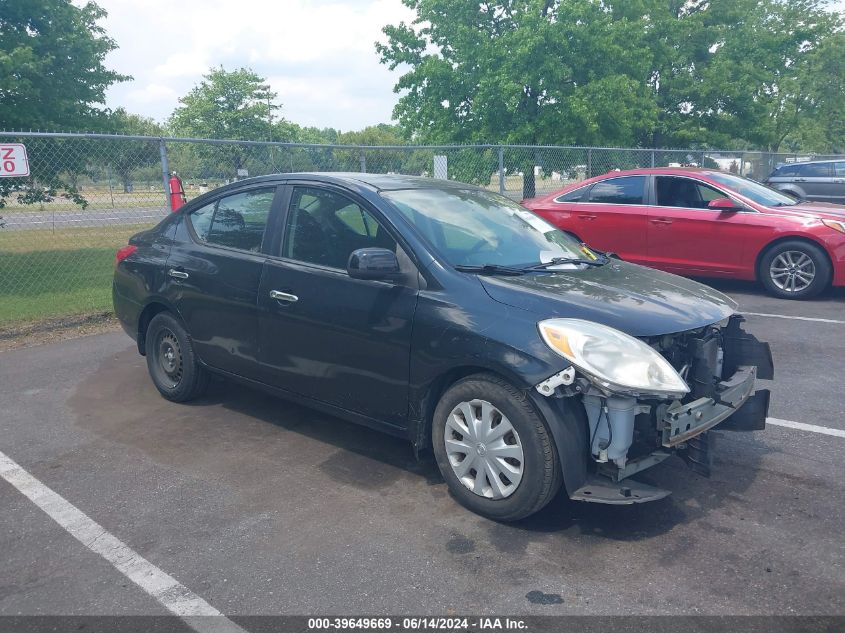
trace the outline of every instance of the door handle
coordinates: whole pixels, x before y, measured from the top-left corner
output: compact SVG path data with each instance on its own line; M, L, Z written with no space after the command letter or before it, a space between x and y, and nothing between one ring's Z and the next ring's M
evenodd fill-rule
M673 223L673 220L672 220L668 218L654 218L650 219L650 223L656 224L669 225Z
M296 295L275 290L270 291L270 297L279 301L291 302L291 303L299 301Z
M171 269L168 271L168 275L174 278L181 279L188 279L189 275L187 272L175 270L176 269Z
M808 180L805 178L796 178L792 181L795 182L805 182Z
M579 218L583 219L584 220L592 220L597 218L597 216L592 214L579 214Z

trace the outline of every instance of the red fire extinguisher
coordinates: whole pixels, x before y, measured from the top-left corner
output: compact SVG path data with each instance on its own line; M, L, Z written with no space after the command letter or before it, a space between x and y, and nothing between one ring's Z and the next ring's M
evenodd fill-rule
M174 171L169 180L170 205L172 212L176 212L179 208L185 204L187 200L182 181Z

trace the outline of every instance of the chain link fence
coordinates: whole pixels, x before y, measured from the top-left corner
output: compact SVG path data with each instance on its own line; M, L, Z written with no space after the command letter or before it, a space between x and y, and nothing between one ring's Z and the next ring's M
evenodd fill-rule
M0 133L0 144L21 143L27 148L30 176L0 179L0 323L110 310L110 288L114 253L132 234L156 224L170 212L168 177L174 170L182 179L188 199L237 179L273 173L313 171L395 173L443 178L475 184L518 200L552 192L574 182L613 170L641 167L693 165L718 168L760 180L781 164L821 157L807 155L703 150L665 150L546 146L343 146L82 134Z

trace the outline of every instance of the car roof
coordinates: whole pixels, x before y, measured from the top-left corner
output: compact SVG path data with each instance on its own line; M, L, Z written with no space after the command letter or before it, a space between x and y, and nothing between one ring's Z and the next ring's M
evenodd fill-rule
M481 189L476 186L454 181L417 176L412 176L396 174L376 174L353 172L301 172L297 173L281 173L255 177L239 181L230 185L240 185L265 182L277 182L281 180L311 180L357 187L363 186L378 191L408 189L433 189L445 191L451 191L473 189Z
M651 168L638 168L626 170L610 171L600 175L595 176L594 178L602 178L614 176L636 175L667 174L677 175L686 174L693 174L706 175L714 173L719 173L721 170L715 168L701 167L655 167Z
M778 166L778 168L784 167L801 165L810 164L829 163L838 162L843 162L844 158L835 158L833 159L824 159L801 161L797 160L792 162L784 163Z

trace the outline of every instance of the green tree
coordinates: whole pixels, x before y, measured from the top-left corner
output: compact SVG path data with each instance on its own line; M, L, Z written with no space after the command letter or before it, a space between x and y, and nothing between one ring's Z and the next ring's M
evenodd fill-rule
M96 158L106 169L111 170L120 178L125 193L132 191L132 173L138 169L158 164L160 160L160 150L157 141L127 140L106 140L96 146ZM162 136L164 128L152 119L129 113L124 108L119 108L110 114L109 130L114 133L138 136Z
M33 129L71 131L100 129L104 119L102 110L96 106L105 102L105 91L111 84L132 79L104 67L104 57L118 46L97 23L107 12L91 1L77 7L68 0L14 0L0 3L0 129L11 130Z
M825 10L827 0L506 0L469 3L459 0L403 0L417 14L413 24L386 25L387 43L375 45L382 62L402 72L394 88L401 96L393 114L415 139L425 142L607 145L651 147L702 147L733 142L775 149L827 105L843 102L834 90L821 90L831 79L824 76L817 52L840 33L841 16ZM533 194L533 164L530 152L524 152L524 195Z
M374 150L339 150L334 153L340 170L358 171L361 167L361 156L363 155L366 169L371 172L401 172L405 152L401 150L382 149ZM352 131L338 134L337 144L370 146L381 145L404 145L400 129L396 126L385 124L379 124L356 131Z
M840 15L823 9L826 3L818 0L736 0L730 3L716 3L706 12L712 23L707 40L708 53L690 74L690 103L694 106L689 118L722 137L741 139L756 148L777 152L786 139L797 134L806 123L836 102L841 104L841 96L827 95L825 88L832 81L841 80L845 67L825 70L825 61L819 58L820 49L830 50L829 41L839 38L837 31L842 25ZM836 62L842 63L841 53Z
M202 82L180 100L181 105L172 114L170 126L176 135L214 139L251 140L270 140L280 123L279 119L272 114L282 107L274 102L277 96L260 76L251 70L244 68L228 71L221 67L211 69ZM208 167L213 166L234 177L237 170L245 167L250 150L240 145L199 145L194 148Z
M421 142L547 144L566 142L580 144L633 144L639 132L652 126L657 114L647 85L634 77L647 75L649 61L648 48L637 31L641 24L615 19L614 12L606 10L603 3L580 0L533 0L469 3L458 0L404 0L418 14L414 25L385 26L388 44L376 44L382 61L392 69L407 68L394 87L396 92L405 92L395 109L395 117ZM533 165L527 162L521 168L525 174L524 195L533 196Z
M796 148L806 148L817 152L838 153L845 153L845 33L837 33L834 37L828 38L814 53L809 63L813 67L807 72L814 79L809 89L811 104L797 129L787 137L786 142Z
M28 130L33 129L71 131L102 130L107 118L103 108L106 89L113 84L131 78L107 69L104 65L105 56L117 46L97 23L107 13L92 1L78 7L67 0L18 0L0 3L0 130ZM31 161L31 176L25 179L7 178L0 180L0 209L11 196L23 205L49 202L60 195L84 207L87 203L75 187L74 180L80 168L74 152L82 143L40 138L37 146L40 154L51 159Z

